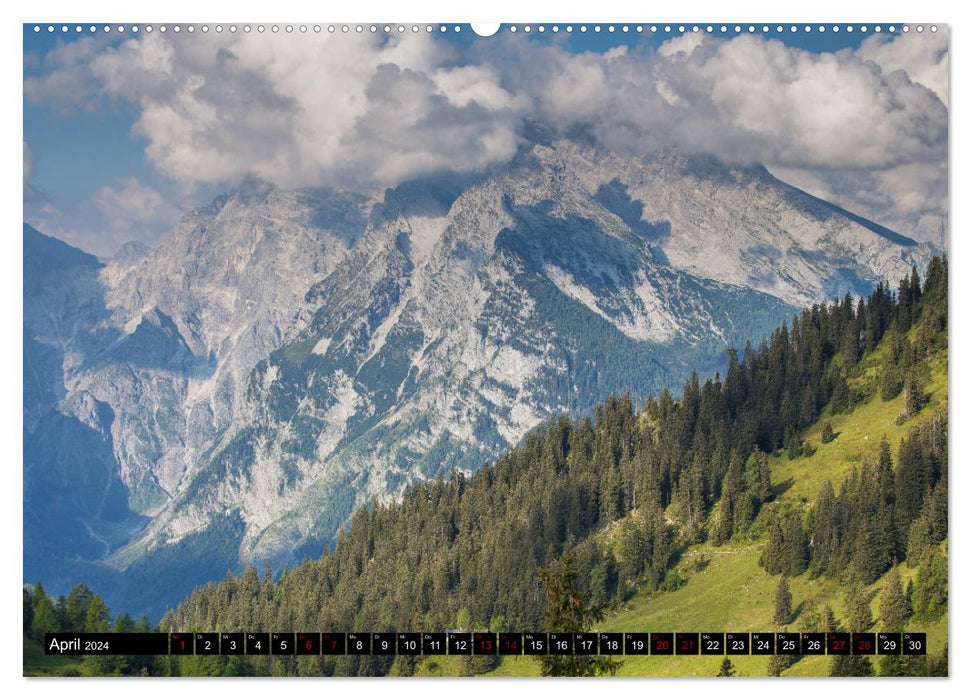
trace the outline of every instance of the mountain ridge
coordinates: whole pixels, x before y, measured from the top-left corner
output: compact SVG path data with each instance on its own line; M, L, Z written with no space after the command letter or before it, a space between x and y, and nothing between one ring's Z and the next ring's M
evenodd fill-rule
M827 221L787 204L784 184L759 170L670 156L643 162L566 142L532 146L507 170L469 179L429 178L367 197L325 190L283 192L254 181L186 216L167 239L143 256L135 249L97 268L98 312L78 315L97 333L78 332L98 349L47 371L73 406L93 402L113 407L108 427L82 413L110 442L116 469L134 508L152 521L122 548L114 543L107 563L123 570L216 526L245 533L237 545L217 535L227 567L254 560L280 565L298 553L319 551L355 506L451 468L473 471L550 414L584 409L609 392L627 389L642 397L683 380L692 365L707 373L723 366L723 348L762 335L794 311L794 301L866 289L931 252L925 247L901 246L838 211ZM26 286L25 313L44 292ZM33 314L25 314L25 336L36 337ZM706 264L716 249L719 265Z

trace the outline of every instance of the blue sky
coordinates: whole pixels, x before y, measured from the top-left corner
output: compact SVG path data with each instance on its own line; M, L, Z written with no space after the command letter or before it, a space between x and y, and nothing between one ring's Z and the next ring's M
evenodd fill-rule
M891 226L936 227L932 218L946 216L946 110L941 81L946 85L946 38L920 38L939 49L914 51L916 36L901 37L900 25L881 24L881 36L875 37L874 26L805 31L805 26L755 27L754 39L736 36L735 24L710 23L715 31L673 23L640 32L579 27L510 32L507 24L496 37L477 38L466 24L460 32L435 33L430 50L411 51L411 32L366 50L374 53L373 73L361 73L361 99L395 92L396 82L377 66L391 64L399 70L396 101L376 100L367 113L334 114L325 94L302 103L308 87L295 92L271 54L306 45L307 61L328 60L320 51L322 36L250 35L242 62L253 68L244 75L233 73L242 90L269 95L247 115L248 105L214 86L225 81L216 42L208 58L195 49L216 39L215 34L154 34L154 53L129 46L147 44L147 33L96 32L24 27L25 218L48 232L103 256L126 240L156 241L185 210L230 187L248 170L281 186L325 185L367 188L386 185L421 172L415 162L438 168L453 161L459 171L487 167L507 157L523 119L538 117L565 130L578 120L602 133L604 146L644 150L667 145L662 141L617 136L643 113L652 114L633 128L662 133L676 147L710 139L699 146L726 158L750 157L765 163L783 178ZM753 79L763 79L762 63L776 71L766 93L777 96L780 85L807 84L846 71L848 86L878 63L883 85L854 108L870 119L880 119L866 105L888 99L904 104L910 119L938 125L928 133L900 133L906 124L891 125L886 138L913 144L898 161L883 155L892 142L871 144L861 162L847 162L839 149L817 145L819 124L801 124L806 105L792 104L788 123L762 124L758 104L733 105L719 95L718 61L753 70ZM606 103L599 81L622 93L633 77L638 89L663 91L638 102L622 95L602 114L565 99L562 91L533 99L553 79L593 102ZM456 130L428 134L416 125L399 133L386 116L415 95L424 122L446 123ZM125 68L168 51L174 66L168 82ZM228 120L203 131L192 124L214 110ZM703 116L689 133L672 113L678 109ZM294 115L314 110L339 124L320 126ZM459 147L470 131L480 144L477 155L467 157ZM908 187L903 168L910 168L914 191L902 199L892 188ZM771 133L794 132L796 147L772 141ZM638 83L638 71L670 76L649 85ZM198 79L206 85L189 97L183 81ZM937 191L915 183L936 171ZM366 146L386 135L385 150L371 154ZM332 145L359 142L350 157ZM273 41L278 48L252 49L256 39ZM909 211L893 211L892 201L912 201ZM227 154L240 142L249 150L231 158ZM165 107L169 98L186 102L175 110ZM356 92L344 84L321 90ZM237 50L226 31L219 40ZM902 69L908 85L891 76ZM400 143L420 144L395 153ZM834 101L833 114L849 108ZM438 87L424 95L429 79ZM311 134L309 143L291 134ZM199 144L194 156L185 143ZM265 111L270 125L257 123ZM204 105L194 95L207 91ZM436 111L445 96L447 109Z
M91 196L101 184L128 175L155 180L154 170L144 161L145 140L136 137L130 132L138 113L131 104L118 103L110 109L91 111L56 109L47 104L36 104L24 99L24 136L38 160L32 184L59 203L78 203ZM32 25L24 25L25 78L44 74L44 57L52 49L80 38L75 33L63 34L35 33ZM122 37L114 35L102 38L105 43L116 44Z

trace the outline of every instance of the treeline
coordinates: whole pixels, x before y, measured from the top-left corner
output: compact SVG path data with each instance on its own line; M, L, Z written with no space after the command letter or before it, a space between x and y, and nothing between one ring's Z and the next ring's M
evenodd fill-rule
M876 456L853 468L836 493L830 482L825 483L811 509L790 509L779 513L773 522L759 564L769 573L782 575L780 590L785 584L785 577L809 572L812 577L827 575L838 579L850 592L847 605L848 628L856 632L870 629L901 630L912 618L926 623L947 613L948 586L947 557L940 547L948 535L948 421L946 405L936 410L921 424L912 426L896 448L896 458L887 439L882 439ZM876 294L874 314L890 320L877 382L857 383L857 399L861 391L878 392L882 401L890 401L905 392L904 409L897 419L899 424L915 416L927 402L924 386L929 375L927 360L947 345L947 263L934 259L923 286L915 273L901 282L894 305ZM946 654L921 664L913 660L881 659L881 675L946 674ZM865 588L889 571L878 622L871 619ZM867 661L840 661L832 666L832 675L870 675L875 671ZM905 560L917 573L904 591L895 564ZM831 411L846 410L839 399L845 394L848 406L853 401L849 387L834 392ZM836 630L843 627L828 608L824 616ZM823 428L823 443L836 437L829 422Z
M948 449L946 407L941 407L922 423L911 427L898 446L895 460L886 437L881 440L877 456L850 471L837 496L831 483L825 483L809 514L794 510L780 515L773 523L760 562L769 573L793 576L809 570L813 576L828 574L849 581L872 583L896 562L906 560L915 568L947 537ZM914 416L926 403L927 360L947 343L947 268L944 260L934 259L923 287L916 273L901 282L896 300L881 293L880 286L870 298L866 314L883 321L859 325L865 348L875 348L877 342L865 328L887 327L886 351L879 373L879 392L885 402L907 391L900 422ZM823 431L826 443L835 438L828 422ZM834 394L832 411L840 410Z
M577 586L596 606L623 600L636 588L652 590L679 586L672 565L685 546L708 539L718 544L748 531L766 502L774 498L767 455L785 449L797 455L813 448L800 442L798 434L818 418L823 408L847 410L866 397L851 379L859 361L890 333L903 336L913 353L912 371L902 381L916 377L924 357L946 344L947 260L934 259L922 284L915 271L894 292L881 283L867 299L846 298L806 309L760 345L729 353L727 373L702 382L696 373L685 384L680 401L665 391L637 411L629 396L608 397L589 418L555 418L530 433L521 444L470 477L462 473L411 485L399 502L362 507L321 558L283 571L278 581L251 568L198 588L162 621L161 631L240 631L508 629L543 629L547 600L538 572L566 554L572 555L578 575ZM920 466L892 469L892 479L878 464L861 469L833 499L833 509L847 526L860 501L880 501L880 525L890 524L891 540L869 567L876 574L894 560L932 551L941 540L940 493L946 494L946 436L934 435L930 452L919 430L915 435ZM405 657L217 657L169 657L168 672L192 675L299 674L410 674L415 660ZM791 574L811 566L820 574L834 573L863 550L843 526L820 547L828 515L814 514L772 524L766 567ZM86 618L57 618L58 629L91 629ZM871 495L867 483L883 477L887 489ZM784 563L776 562L773 548L785 549ZM30 604L34 627L40 603ZM885 533L870 523L875 538ZM107 624L95 612L93 624Z
M879 602L879 623L873 618L870 595L858 580L849 583L846 589L845 625L835 614L829 604L820 608L813 600L802 601L799 630L805 632L855 632L873 630L903 632L914 612L911 603L915 586L903 587L899 569L895 567L888 573ZM948 645L937 652L924 655L835 655L830 657L829 675L846 677L879 675L886 676L948 676ZM793 599L784 574L778 584L773 622L781 628L789 624L793 616ZM802 657L794 655L770 656L765 675L778 676ZM945 555L943 579L945 594L944 605L946 609L946 559Z
M895 468L888 442L882 441L878 458L864 462L862 469L853 469L837 496L829 484L825 484L809 516L809 533L813 541L811 567L814 574L846 575L850 572L864 583L870 583L891 568L894 561L907 559L911 565L917 566L925 554L943 541L947 534L947 412L939 409L925 422L911 429L898 448Z
M915 567L946 538L948 530L947 493L947 412L941 407L920 425L912 427L900 443L895 464L889 443L883 438L876 459L866 459L862 466L853 468L837 495L829 481L824 484L814 505L806 514L797 510L781 515L773 523L759 562L768 573L795 576L809 570L813 576L827 574L845 580L870 584L890 569L894 562L906 560Z
M680 401L666 391L637 412L629 396L609 397L591 417L573 420L560 417L531 432L520 445L470 477L454 472L448 479L412 484L398 503L371 505L358 511L323 558L284 570L278 581L251 570L199 588L162 622L165 630L423 630L451 628L540 628L546 600L537 573L566 552L574 554L583 592L597 602L621 600L636 586L651 588L674 587L670 566L684 546L710 537L718 543L746 530L772 495L767 454L783 449L806 450L797 438L829 402L834 410L848 410L864 397L848 381L864 353L874 350L888 332L903 334L919 326L910 343L917 359L946 343L947 263L935 258L922 285L916 271L901 283L896 294L881 283L868 298L813 305L775 331L765 343L729 355L727 373L702 382L695 373L685 385ZM412 660L375 657L248 659L255 673L409 674ZM824 574L861 550L845 533L828 549L808 546L808 531L800 524L788 566L793 571L813 564ZM896 533L920 519L924 494L907 500L907 512L886 508ZM869 570L876 573L900 554L904 539L897 534ZM185 672L219 674L226 659L191 659ZM844 502L888 496L868 492L860 472L857 487L844 488ZM778 543L793 537L797 527L780 525L769 534ZM623 517L619 533L609 546L597 535ZM913 494L929 480L901 484L902 493ZM897 503L896 476L887 483ZM876 536L883 531L871 521L866 528ZM816 515L813 528L823 527L824 516ZM937 484L940 465L930 468Z
M935 621L948 612L948 557L942 547L948 533L947 486L947 414L940 408L922 424L912 427L899 446L895 467L888 441L882 440L876 460L866 460L861 468L854 468L845 480L838 495L827 481L807 515L796 509L775 520L759 562L768 573L781 575L779 590L786 589L786 577L808 572L813 578L825 574L840 581L848 592L846 625L841 624L828 607L824 612L822 625L812 626L813 615L804 615L804 631L904 631L913 621L924 623ZM930 660L881 658L880 675L941 675L946 675L947 653ZM853 658L834 661L831 671L834 675L873 675L874 669L867 660ZM872 619L866 587L888 572L877 620ZM896 562L905 561L917 572L904 589ZM791 615L777 600L776 623L787 624Z

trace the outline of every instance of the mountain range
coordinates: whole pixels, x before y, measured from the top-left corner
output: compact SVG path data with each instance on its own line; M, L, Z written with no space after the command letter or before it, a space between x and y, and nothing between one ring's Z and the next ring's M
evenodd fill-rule
M535 138L509 165L474 177L443 174L367 195L324 189L285 191L253 179L191 213L152 249L130 246L102 261L24 225L24 575L56 591L84 579L106 593L112 607L159 613L196 585L248 564L277 568L322 550L358 505L400 494L408 482L476 470L552 415L590 411L610 392L629 392L637 401L681 384L694 368L709 375L724 367L727 348L758 341L800 307L844 294L867 294L880 280L899 279L937 251L777 180L763 166L728 164L712 157L665 152L641 159L568 140Z

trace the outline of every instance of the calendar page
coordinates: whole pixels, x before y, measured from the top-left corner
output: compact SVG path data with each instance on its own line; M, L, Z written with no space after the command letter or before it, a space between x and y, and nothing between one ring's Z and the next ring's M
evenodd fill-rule
M30 676L948 676L948 471L949 27L932 23L642 23L24 23L23 27L23 674Z

